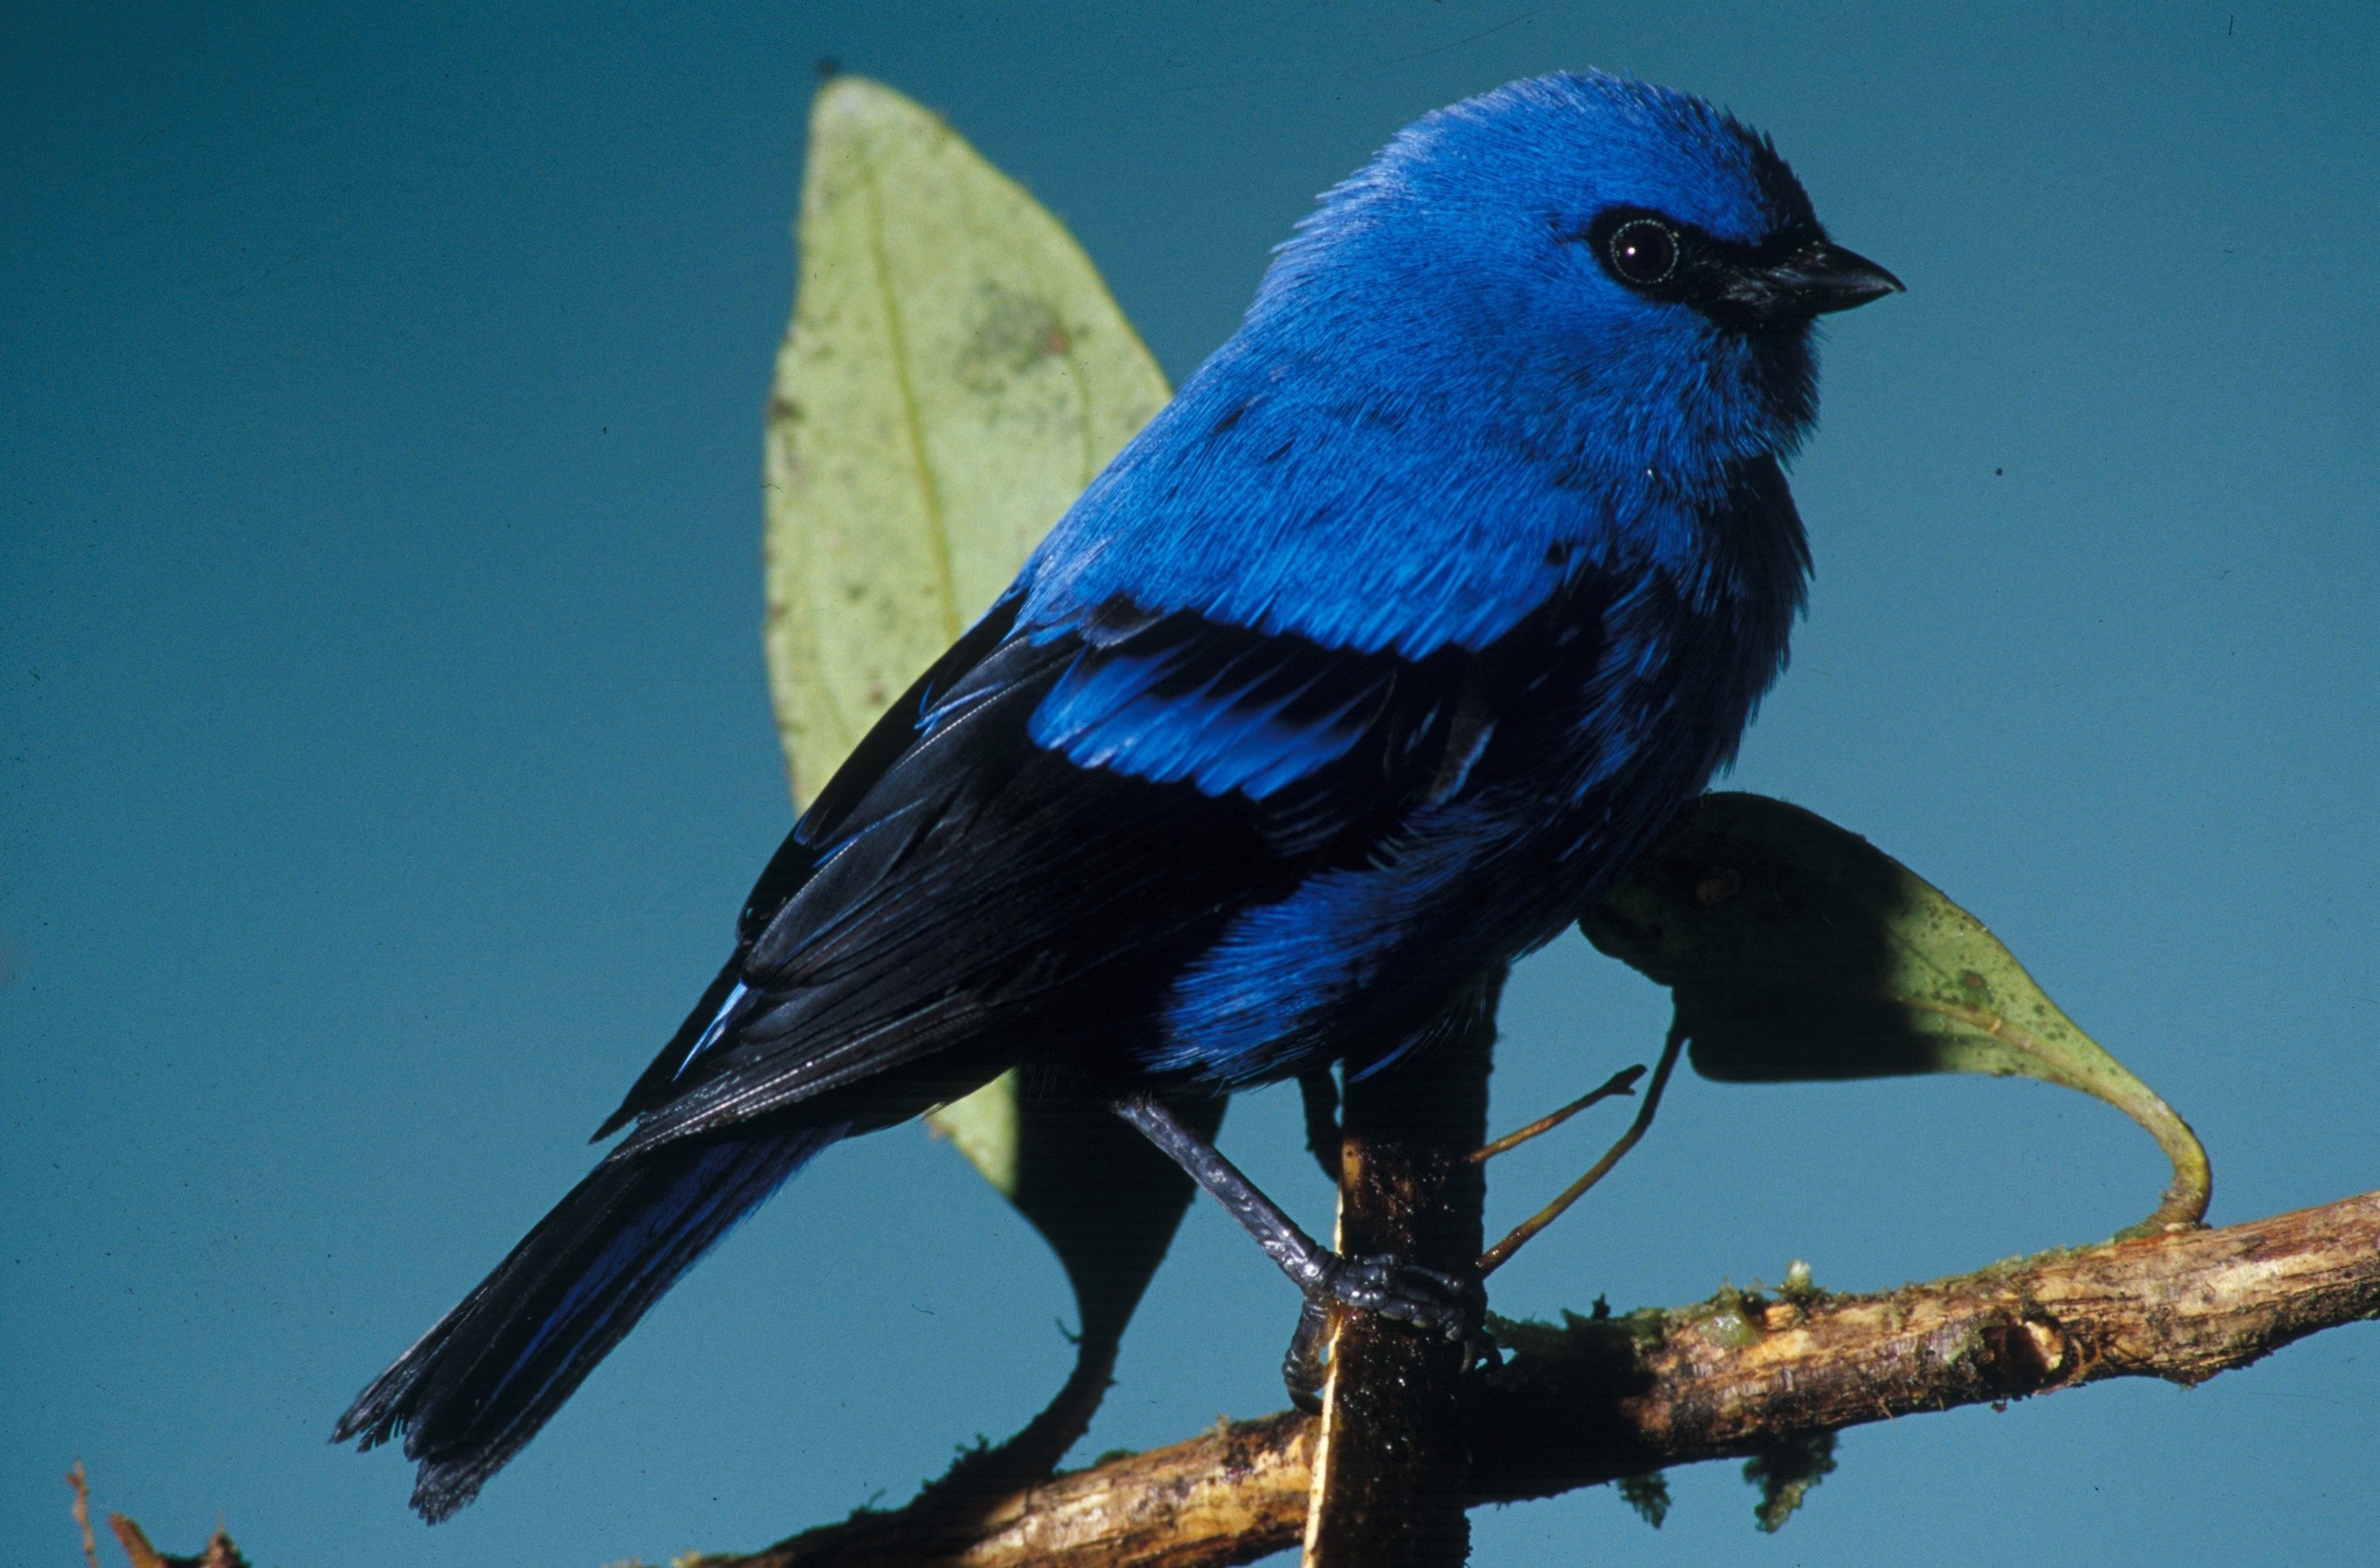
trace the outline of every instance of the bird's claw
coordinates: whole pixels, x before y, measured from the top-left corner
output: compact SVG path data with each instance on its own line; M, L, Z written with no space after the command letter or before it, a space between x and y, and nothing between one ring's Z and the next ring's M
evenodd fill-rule
M1453 1341L1463 1341L1484 1317L1486 1301L1484 1286L1477 1277L1422 1267L1391 1256L1340 1257L1325 1272L1316 1292L1342 1305L1408 1323L1436 1336Z
M1384 1256L1334 1257L1310 1291L1283 1367L1284 1381L1293 1404L1310 1413L1319 1409L1330 1308L1343 1307L1407 1323L1427 1334L1463 1346L1463 1370L1500 1364L1500 1356L1485 1328L1486 1291L1476 1273L1436 1270Z

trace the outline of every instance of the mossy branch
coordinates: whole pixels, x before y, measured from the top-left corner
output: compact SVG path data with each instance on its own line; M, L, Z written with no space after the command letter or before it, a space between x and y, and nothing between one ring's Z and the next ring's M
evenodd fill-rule
M1475 1504L1540 1497L1696 1461L1778 1453L1848 1426L1972 1404L2019 1399L2128 1375L2193 1384L2318 1331L2380 1315L2380 1191L2265 1220L2055 1252L1876 1296L1725 1294L1693 1309L1505 1327L1512 1358L1472 1388L1470 1499ZM832 1568L926 1563L983 1568L1220 1568L1297 1545L1306 1522L1314 1422L1284 1412L993 1496L931 1490L911 1506L804 1533L756 1555L704 1557L700 1568Z

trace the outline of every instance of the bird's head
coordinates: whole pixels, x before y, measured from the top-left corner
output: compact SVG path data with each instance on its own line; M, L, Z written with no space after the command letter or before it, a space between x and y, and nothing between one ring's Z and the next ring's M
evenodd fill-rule
M1599 74L1559 74L1518 82L1431 114L1402 131L1366 167L1329 194L1281 253L1250 319L1322 344L1373 386L1449 387L1525 440L1567 446L1615 469L1679 471L1794 446L1815 412L1814 320L1900 289L1890 272L1828 240L1804 191L1768 139L1695 97Z

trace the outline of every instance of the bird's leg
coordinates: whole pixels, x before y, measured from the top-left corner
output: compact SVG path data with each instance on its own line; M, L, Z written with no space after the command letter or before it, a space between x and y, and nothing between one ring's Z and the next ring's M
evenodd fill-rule
M1302 1343L1318 1334L1321 1313L1336 1303L1395 1319L1452 1340L1475 1340L1486 1299L1478 1280L1409 1264L1392 1257L1344 1257L1315 1241L1216 1149L1153 1094L1135 1093L1111 1101L1111 1109L1149 1139L1225 1209L1297 1286L1308 1304L1298 1333ZM1286 1371L1294 1391L1300 1344L1293 1343Z
M1586 1173L1534 1216L1524 1222L1481 1256L1476 1269L1483 1280L1598 1183L1640 1140L1650 1126L1686 1038L1683 1025L1674 1022L1638 1114L1628 1129ZM1526 1128L1500 1143L1509 1144L1533 1133ZM1499 1152L1499 1144L1489 1144L1475 1159Z

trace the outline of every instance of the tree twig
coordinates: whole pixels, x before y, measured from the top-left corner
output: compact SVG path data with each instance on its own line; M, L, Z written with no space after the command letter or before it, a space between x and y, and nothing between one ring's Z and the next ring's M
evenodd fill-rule
M1479 1257L1476 1269L1483 1278L1502 1266L1518 1249L1560 1217L1604 1178L1645 1136L1659 1108L1668 1081L1679 1059L1687 1037L1682 1022L1673 1024L1640 1108L1628 1128L1599 1160L1540 1211L1518 1225Z
M1877 1296L1720 1296L1694 1308L1512 1329L1512 1359L1471 1390L1471 1503L1543 1497L1681 1463L1759 1453L1845 1427L1931 1410L2044 1393L2114 1377L2147 1376L2192 1384L2321 1330L2380 1315L2380 1192L2247 1224L2056 1252ZM993 1568L1221 1568L1296 1545L1306 1519L1314 1421L1285 1412L988 1499L964 1521L896 1510L808 1532L753 1556L704 1558L704 1568L841 1568L895 1563Z

